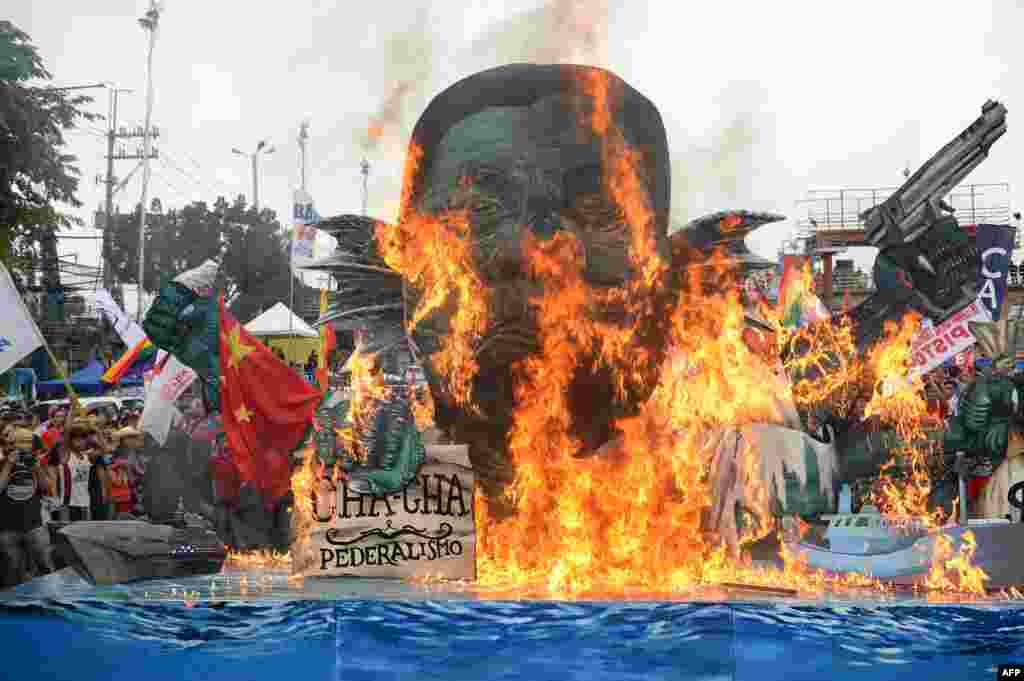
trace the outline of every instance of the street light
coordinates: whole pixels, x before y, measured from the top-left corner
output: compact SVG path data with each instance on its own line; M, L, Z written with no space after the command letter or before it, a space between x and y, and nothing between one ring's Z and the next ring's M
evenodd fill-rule
M255 210L258 216L260 210L258 188L259 188L258 171L258 162L261 153L266 154L274 153L274 146L267 146L266 140L261 140L257 145L254 153L250 154L242 151L237 148L232 148L232 152L237 155L250 158L252 163L253 203Z

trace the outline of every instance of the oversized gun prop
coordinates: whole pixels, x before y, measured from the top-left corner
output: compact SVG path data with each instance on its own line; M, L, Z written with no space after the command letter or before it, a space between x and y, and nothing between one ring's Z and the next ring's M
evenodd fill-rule
M989 100L982 108L982 115L920 168L894 193L882 203L867 210L860 215L868 240L879 249L914 241L920 237L936 222L953 211L943 200L971 171L987 158L989 149L1006 131L1006 109L1002 104Z
M982 115L931 158L886 200L861 214L868 242L881 249L872 268L876 292L847 313L853 324L857 351L864 353L881 338L886 321L900 321L909 311L915 311L936 323L940 323L976 300L979 292L977 276L978 252L971 237L959 226L952 209L944 200L951 190L988 156L989 149L1006 131L1006 107L990 100L982 108ZM803 377L812 379L831 368L817 366L804 371ZM801 354L806 348L793 347L786 352Z
M877 292L849 312L855 324L858 349L864 351L878 339L887 320L898 321L911 309L939 324L978 298L979 287L977 277L977 251L972 239L958 224L952 208L943 200L971 171L987 158L989 149L1006 131L1006 107L990 100L982 108L982 115L931 158L886 200L861 215L868 241L881 249L872 270Z

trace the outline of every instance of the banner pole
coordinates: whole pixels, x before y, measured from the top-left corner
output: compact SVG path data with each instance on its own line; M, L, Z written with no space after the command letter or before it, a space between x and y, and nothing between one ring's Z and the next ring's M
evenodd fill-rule
M42 342L43 346L46 350L57 371L65 385L69 395L70 399L77 402L79 397L71 385L68 377L55 356L42 333L37 328L37 332Z

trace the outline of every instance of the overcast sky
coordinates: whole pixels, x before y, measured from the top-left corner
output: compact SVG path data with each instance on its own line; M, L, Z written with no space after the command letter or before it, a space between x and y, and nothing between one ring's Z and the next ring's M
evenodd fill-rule
M286 220L299 175L297 132L302 119L310 120L310 188L321 215L361 211L360 160L370 161L369 210L376 217L393 220L398 203L402 161L412 126L430 98L460 78L504 62L530 61L587 63L610 68L654 101L664 118L674 159L673 223L725 208L765 209L800 218L797 202L812 188L897 185L908 161L912 170L976 118L985 99L998 98L1008 107L1009 131L969 180L980 183L1012 182L1016 207L1021 205L1020 161L1024 152L1024 102L1024 2L1009 0L796 1L774 2L727 0L695 4L669 0L618 4L612 0L474 2L394 0L361 3L295 0L285 3L167 0L154 56L155 122L162 130L151 193L172 207L193 200L252 193L249 162L231 153L232 146L248 151L265 138L277 148L262 164L261 202ZM144 114L146 35L136 22L149 4L142 0L9 0L4 4L16 25L29 34L59 86L109 81L136 92L122 97L121 124L141 124ZM104 196L93 177L106 171L101 125L72 137L71 150L80 157L83 180L80 195L90 216ZM772 259L793 222L762 229L747 241L753 249ZM96 262L96 250L88 240L65 240L60 251ZM141 182L132 180L117 201L125 211L139 201ZM384 134L374 142L365 133L373 120L383 125ZM97 90L96 112L107 113L107 93ZM127 175L135 162L117 161L117 174Z

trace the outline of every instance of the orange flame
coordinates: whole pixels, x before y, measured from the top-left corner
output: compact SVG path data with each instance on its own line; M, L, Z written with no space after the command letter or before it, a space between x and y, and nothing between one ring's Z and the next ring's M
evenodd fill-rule
M435 426L435 407L431 393L428 389L413 389L411 392L411 405L413 416L419 430L424 431Z
M409 332L433 313L443 309L451 309L450 327L442 343L442 348L432 359L442 376L446 377L449 391L457 404L471 409L471 382L478 370L475 349L487 328L490 297L486 286L476 267L469 212L465 210L451 210L436 216L419 213L412 204L411 192L423 153L418 145L412 143L406 167L400 219L393 225L378 223L376 235L382 254L388 266L401 273L420 294L420 299L408 322Z

